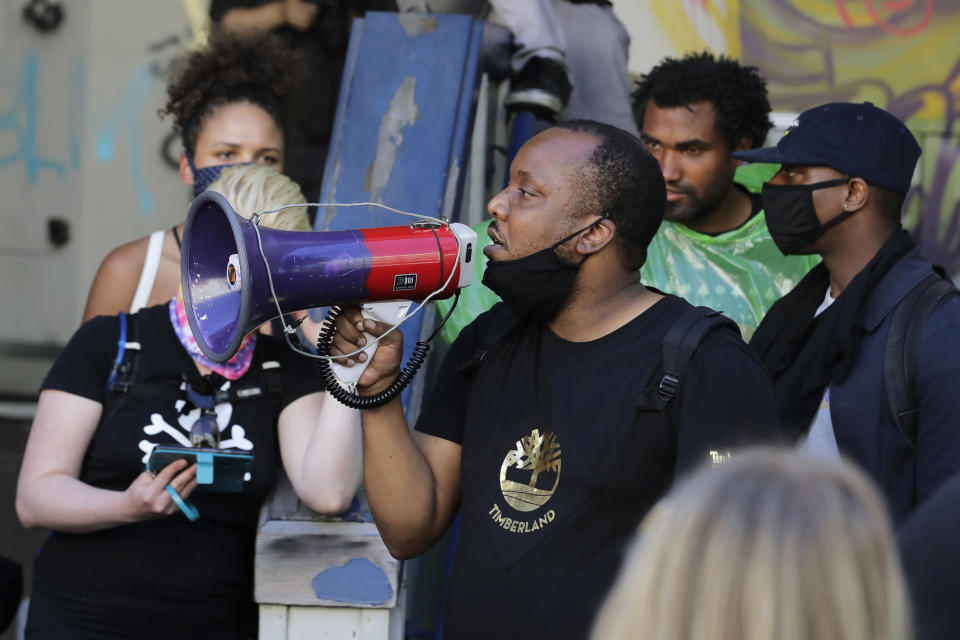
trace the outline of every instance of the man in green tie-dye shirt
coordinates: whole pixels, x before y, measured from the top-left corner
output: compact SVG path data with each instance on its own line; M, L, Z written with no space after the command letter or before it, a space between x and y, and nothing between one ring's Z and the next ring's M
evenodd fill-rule
M667 206L663 224L648 249L648 257L641 271L644 284L683 297L693 304L719 309L738 323L746 340L750 337L771 304L792 289L818 260L815 256L783 256L770 237L759 196L760 186L778 170L778 165L741 165L730 153L762 146L771 125L765 84L754 67L746 67L731 59L700 52L680 59L666 58L643 77L633 95L635 116L645 144L661 165L667 187Z
M666 58L639 81L634 96L634 113L645 144L661 165L667 187L666 217L650 246L640 275L644 284L683 297L691 303L719 310L738 323L745 340L749 340L768 308L790 289L820 260L817 256L783 256L769 235L759 195L763 183L776 173L780 165L740 164L730 153L762 146L771 127L765 83L753 67L745 67L732 60L702 52L677 59ZM472 286L464 290L458 305L440 333L450 344L465 326L500 299L481 283L486 261L481 251L488 242L488 221L475 227L479 235ZM450 309L451 299L437 303L441 316Z

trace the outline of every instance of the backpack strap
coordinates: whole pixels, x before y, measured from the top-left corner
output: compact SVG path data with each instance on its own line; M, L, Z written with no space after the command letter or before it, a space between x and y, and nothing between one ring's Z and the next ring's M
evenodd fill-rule
M112 414L122 396L126 396L134 386L133 381L135 377L141 349L138 327L135 316L127 314L121 311L118 315L119 327L119 333L116 356L104 389L104 408L102 414L105 418Z
M658 389L659 398L666 403L675 397L679 388L681 371L691 358L705 336L715 328L726 327L735 331L739 338L740 332L738 325L720 312L703 306L691 308L680 315L667 332L662 343L663 360L662 364L663 374Z
M118 316L120 327L116 356L105 386L103 420L112 415L121 401L130 398L148 399L189 400L186 392L180 388L180 384L171 381L134 383L141 347L136 316L120 312ZM225 402L233 403L267 395L281 395L283 383L280 361L274 358L261 358L259 364L259 378L243 386L232 383L227 391L215 389L210 396L214 404ZM190 380L186 376L183 381L189 384Z
M215 404L226 402L234 403L248 399L271 395L281 395L283 384L280 361L273 359L264 359L259 366L259 377L251 383L240 386L235 382L231 384L229 389L225 391L216 389L213 395Z
M705 307L693 307L681 314L667 332L662 343L663 357L662 367L664 372L659 384L658 395L664 405L675 397L679 387L680 375L683 368L692 357L703 338L712 330L719 327L725 327L734 331L739 338L740 334L739 325L718 311ZM472 358L459 369L457 373L472 373L479 368L490 351L504 338L516 329L520 324L520 319L511 313L505 312L495 325L481 345L474 353Z
M911 448L915 449L917 434L917 410L915 392L917 361L922 332L932 312L944 298L960 293L951 283L934 273L923 279L898 303L894 310L884 349L884 382L889 408L899 430Z
M117 345L117 352L115 356L114 362L104 388L104 395L107 396L112 392L119 373L120 366L123 363L126 352L127 320L127 315L122 311L118 312L119 330L119 335Z
M260 383L264 394L279 395L282 391L283 383L280 361L272 359L266 359L261 362ZM239 400L245 397L250 397L249 393L245 394L243 389L237 391Z
M112 368L106 384L105 395L127 393L131 387L136 373L141 347L137 322L135 316L119 312L118 317L120 328L116 354Z
M245 400L274 395L280 396L284 387L280 360L260 353L257 361L251 365L251 373L256 366L256 375L246 375L240 380L232 381L228 389L224 390L220 388L227 379L217 374L208 374L203 381L192 375L183 375L188 388L186 393L177 389L175 393L180 398L184 398L188 400L182 411L188 411L195 407L215 406L222 403L234 404ZM150 385L141 385L146 388Z

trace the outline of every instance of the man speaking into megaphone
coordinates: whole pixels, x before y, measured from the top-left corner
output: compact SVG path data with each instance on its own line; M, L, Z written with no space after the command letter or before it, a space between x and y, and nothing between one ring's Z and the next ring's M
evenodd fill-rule
M460 509L462 526L446 598L444 620L446 638L489 638L503 632L545 634L555 638L585 638L599 602L613 581L624 545L648 509L665 493L678 474L704 461L723 461L736 447L771 437L777 415L769 379L731 321L709 310L644 287L638 277L647 246L662 220L666 192L659 166L638 139L619 129L590 121L569 121L539 134L523 145L512 164L509 185L487 204L493 219L484 283L504 300L465 328L448 352L411 436L399 399L363 412L364 474L371 511L389 551L400 559L424 553L447 529ZM398 376L403 337L395 332L383 337L356 386L361 394L378 394ZM390 326L363 317L357 308L346 308L338 319L331 355L352 354Z

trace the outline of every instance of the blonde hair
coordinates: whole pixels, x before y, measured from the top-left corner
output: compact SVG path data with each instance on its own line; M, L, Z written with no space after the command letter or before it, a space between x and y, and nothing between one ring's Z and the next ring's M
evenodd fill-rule
M863 475L847 463L798 456L792 452L761 449L744 453L716 469L703 469L681 485L647 516L622 571L597 620L593 634L594 639L689 640L903 640L911 638L909 608L900 564L896 555L889 518L877 492Z
M225 167L221 174L208 188L221 194L227 199L238 214L248 219L258 212L275 209L282 206L307 202L299 186L286 176L269 167L256 164ZM306 207L295 207L262 216L260 225L274 229L294 231L311 231Z

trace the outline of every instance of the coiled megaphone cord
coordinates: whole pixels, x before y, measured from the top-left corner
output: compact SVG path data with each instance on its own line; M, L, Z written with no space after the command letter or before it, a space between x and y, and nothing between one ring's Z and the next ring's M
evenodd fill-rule
M380 407L388 403L398 396L409 384L426 359L430 346L427 341L418 341L410 357L398 376L385 390L371 396L362 396L345 389L338 380L331 367L329 360L323 358L316 360L321 379L330 395L346 406L355 409L372 409ZM317 350L319 355L329 357L329 352L336 329L335 322L341 311L341 307L331 307L318 335Z
M458 290L451 306L438 325L426 340L417 342L411 355L398 376L388 388L377 394L370 396L362 396L345 389L339 382L332 370L329 358L329 351L336 329L335 322L342 310L339 306L331 307L318 335L317 353L326 357L317 359L318 371L326 389L336 400L351 408L358 409L373 409L387 404L403 391L423 364L429 351L429 344L447 322L456 308L460 297L460 291Z

